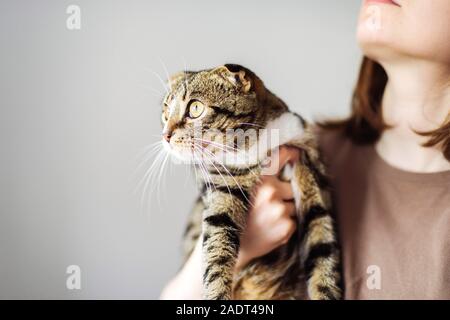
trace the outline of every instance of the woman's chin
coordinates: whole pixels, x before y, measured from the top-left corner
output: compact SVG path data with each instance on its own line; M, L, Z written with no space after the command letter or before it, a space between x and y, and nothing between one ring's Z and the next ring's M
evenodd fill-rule
M400 59L408 54L402 49L400 45L400 41L396 41L394 36L386 31L388 30L379 30L375 31L359 27L357 34L357 40L358 44L364 55L374 60L379 62L386 61L394 61Z
M401 17L396 6L385 6L371 5L369 6L363 6L359 19L356 37L358 43L364 54L369 57L376 60L381 59L385 56L388 58L396 55L399 46L403 40L402 35L397 32L399 27L396 23Z
M401 61L405 58L432 61L442 63L450 63L450 45L448 40L450 27L448 16L450 8L450 0L437 0L433 1L419 0L416 1L402 1L401 6L381 4L366 1L362 7L359 17L357 29L357 41L364 54L369 57L380 62Z

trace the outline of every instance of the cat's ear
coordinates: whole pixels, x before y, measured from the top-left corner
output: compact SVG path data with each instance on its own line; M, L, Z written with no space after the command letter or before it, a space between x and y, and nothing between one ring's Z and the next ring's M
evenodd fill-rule
M263 82L250 70L242 66L235 64L226 64L211 71L219 74L233 84L241 89L245 94L253 90L259 96L264 94L265 90Z
M223 78L231 83L235 86L240 88L245 94L250 91L252 87L252 83L249 75L243 67L236 65L223 65L212 70L212 73L215 73L219 75Z

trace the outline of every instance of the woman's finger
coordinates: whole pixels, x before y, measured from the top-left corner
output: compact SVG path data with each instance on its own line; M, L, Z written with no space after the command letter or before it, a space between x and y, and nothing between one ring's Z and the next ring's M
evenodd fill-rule
M286 214L290 217L292 218L296 217L296 209L294 201L289 201L291 202L285 202L285 206Z
M280 196L282 200L287 201L291 201L294 199L294 195L292 189L291 183L283 181L278 178L277 177L275 183L274 181L274 186L277 190L278 195Z
M300 157L300 150L296 148L283 146L273 149L270 157L264 160L261 167L262 168L261 173L262 176L270 175L274 176L278 176L283 168L288 162L293 163L297 161Z
M275 228L274 228L276 233L275 236L277 239L278 244L286 244L289 240L296 229L296 225L294 221L290 220L286 220L288 221L284 221L281 223Z
M288 162L293 163L297 161L300 157L300 151L297 149L292 147L282 146L278 149L278 152L273 152L275 153L271 156L272 160L276 160L275 157L277 157L278 163L278 171L279 173Z
M293 200L294 198L291 185L289 182L285 182L281 180L276 176L263 176L261 179L261 184L257 188L257 197L263 200L269 200L278 199L288 201Z

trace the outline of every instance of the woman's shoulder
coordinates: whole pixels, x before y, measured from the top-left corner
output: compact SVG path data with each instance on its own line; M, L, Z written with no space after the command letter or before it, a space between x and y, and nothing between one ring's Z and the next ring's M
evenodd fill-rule
M323 128L319 126L315 126L314 130L316 135L320 151L322 155L325 160L333 159L334 162L339 158L351 151L353 144L350 138L346 134L344 130L340 129L331 129Z

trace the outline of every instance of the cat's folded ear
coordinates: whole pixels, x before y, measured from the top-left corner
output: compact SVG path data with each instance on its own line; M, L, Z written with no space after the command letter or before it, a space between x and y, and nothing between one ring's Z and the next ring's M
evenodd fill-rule
M266 91L262 80L257 77L255 73L248 69L242 66L235 64L226 64L216 68L210 72L216 73L220 75L227 80L237 87L241 89L245 94L252 91L256 93L258 97L263 97Z

